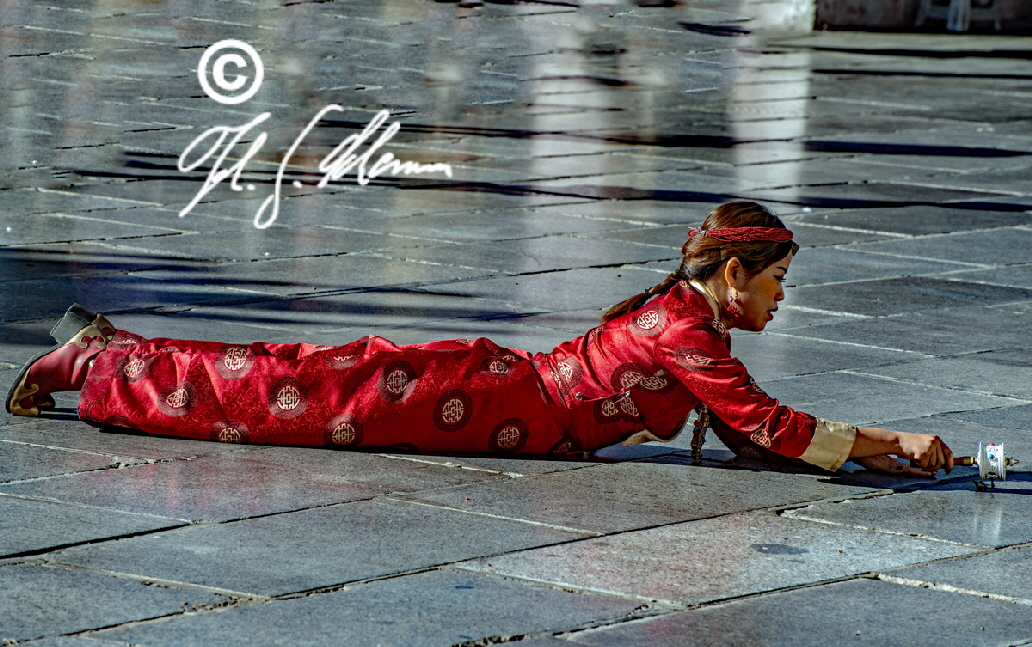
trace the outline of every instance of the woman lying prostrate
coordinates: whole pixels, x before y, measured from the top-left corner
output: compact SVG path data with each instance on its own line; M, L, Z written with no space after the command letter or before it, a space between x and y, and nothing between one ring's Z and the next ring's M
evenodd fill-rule
M782 283L798 248L784 224L764 207L752 202L733 202L716 207L699 229L690 229L679 268L659 284L613 307L593 330L544 354L504 348L482 337L400 346L374 335L336 347L299 343L245 345L143 337L116 329L106 318L74 305L52 331L61 345L30 360L17 376L6 403L9 413L31 416L53 406L52 391L80 391L78 414L89 425L131 428L149 433L242 443L384 449L413 452L563 455L594 450L611 445L673 440L694 410L693 454L699 458L707 427L738 455L782 461L800 461L834 471L849 459L873 470L930 476L953 465L951 450L935 435L905 433L824 420L782 405L765 393L730 352L729 328L763 331L785 297Z

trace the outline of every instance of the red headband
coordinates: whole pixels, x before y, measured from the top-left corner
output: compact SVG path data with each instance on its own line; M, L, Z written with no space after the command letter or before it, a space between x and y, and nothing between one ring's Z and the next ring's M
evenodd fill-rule
M793 239L793 233L786 228L748 227L734 227L730 228L717 228L706 231L691 227L688 232L688 240L701 233L705 237L712 238L726 242L774 242L779 243L788 242Z

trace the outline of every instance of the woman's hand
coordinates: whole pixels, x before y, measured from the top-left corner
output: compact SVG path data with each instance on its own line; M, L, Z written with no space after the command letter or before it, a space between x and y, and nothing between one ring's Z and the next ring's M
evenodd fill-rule
M909 465L901 462L889 455L882 455L869 457L850 459L854 462L871 471L879 471L899 475L912 475L930 477L934 477L936 472Z
M856 459L878 458L894 455L913 461L914 466L927 475L933 475L940 468L945 467L947 473L953 469L953 460L952 451L937 435L897 432L879 428L859 428L849 458L867 467L866 464ZM896 469L897 461L871 461L879 471L905 472Z

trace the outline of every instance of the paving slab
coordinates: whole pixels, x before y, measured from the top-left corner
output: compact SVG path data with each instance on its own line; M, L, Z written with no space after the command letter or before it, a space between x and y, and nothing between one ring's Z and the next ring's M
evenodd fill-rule
M93 218L76 215L58 214L33 214L31 218L4 216L0 218L0 245L4 246L96 240L131 239L142 236L176 234L179 230L170 227L157 227L140 224L131 224L107 220L101 216Z
M997 551L989 554L957 560L949 560L915 568L891 572L889 576L929 583L939 586L949 586L971 591L1007 596L1021 600L1027 605L1032 599L1032 588L1029 584L1032 580L1032 562L1028 547Z
M201 456L195 459L130 465L119 469L102 470L61 479L50 479L18 484L0 485L1 492L188 520L219 520L241 518L370 498L390 492L402 492L446 487L501 477L496 474L393 459L359 452L338 452L322 449L294 448L289 453L273 448L250 448L238 452Z
M534 308L520 308L494 300L436 294L412 290L370 290L336 295L323 295L313 298L262 300L239 306L203 306L192 308L180 316L203 326L202 322L233 323L242 326L282 330L286 327L297 335L360 327L380 328L384 329L456 319L472 319L506 318L527 312L534 312ZM353 340L343 335L338 345L343 345Z
M679 255L664 247L554 235L538 238L519 239L461 245L424 246L417 248L410 248L392 253L410 260L438 264L452 264L464 267L478 268L496 273L527 273L610 265L617 263L631 263L674 259Z
M139 644L184 645L208 644L250 645L258 635L265 644L323 645L328 644L374 645L408 647L415 638L420 646L447 646L491 638L513 638L545 631L556 631L603 617L619 617L633 609L635 601L599 595L573 593L494 577L444 571L431 571L349 586L339 591L234 608L219 614L189 617L181 616L171 620L103 631L93 635L99 639ZM556 647L567 643L551 641Z
M985 492L977 490L974 484L977 474L972 470L968 477L918 490L859 500L850 500L837 503L821 503L783 513L787 517L814 520L856 528L864 528L915 536L929 537L962 544L999 547L1032 542L1031 501L1025 496L1032 492L1032 475L1026 472L1009 473L1006 481L997 481L994 489Z
M976 269L952 273L952 277L960 280L982 282L990 284L1021 287L1025 288L1032 287L1032 266L1025 264L1016 265L998 266L985 269Z
M281 295L368 287L401 286L430 282L441 282L484 275L484 271L479 269L467 269L452 265L411 262L396 258L349 254L340 256L303 257L242 264L222 264L204 268L188 275L158 270L138 272L134 276L136 284L159 283L181 302L187 302L177 292L189 294L200 292L197 302L207 288L215 288L244 291L251 293Z
M975 409L944 414L944 417L956 420L975 423L987 427L985 434L990 435L994 434L997 428L1018 429L1026 431L1032 430L1032 405L1022 404L1014 406L994 408L982 410Z
M970 269L970 265L951 262L950 258L921 259L889 254L871 253L865 245L851 245L801 250L795 257L788 273L786 285L790 287L826 284L845 283L843 288L848 291L852 282L867 279L887 279L901 277L932 276Z
M785 331L786 333L884 348L895 348L929 354L935 356L947 356L991 350L1022 348L1028 346L1028 337L1025 331L1032 325L1032 310L1023 301L996 308L974 307L944 308L928 312L907 313L903 315L863 319L855 317L837 317L832 325L814 325L798 331ZM796 298L805 288L792 291L791 298L794 306L804 300Z
M734 601L703 608L576 633L569 638L574 644L607 647L634 644L647 644L662 647L690 644L775 646L782 645L824 646L829 645L914 646L924 644L930 635L941 636L943 641L982 646L1022 643L1032 631L1032 619L1025 608L1019 605L919 588L861 579Z
M925 356L916 353L893 350L872 348L799 338L790 334L742 334L734 336L732 343L732 353L741 360L755 379L762 380L789 376L831 372L846 369L854 369L872 372L867 368L903 362L912 362Z
M200 259L247 261L308 256L319 256L366 250L384 250L402 247L411 247L426 243L425 239L351 231L333 227L308 225L303 226L262 229L236 227L232 229L206 229L200 232L188 232L183 234L145 238L141 236L120 244L123 249L138 249L150 252L173 252ZM224 242L231 238L235 244L229 248Z
M0 566L0 601L0 635L8 641L22 641L91 629L121 623L181 613L185 610L226 601L227 596L199 590L147 585L140 581L36 564L9 564Z
M447 563L573 540L587 535L517 521L478 516L434 506L379 499L318 508L227 523L198 526L97 545L69 549L51 557L52 561L81 567L142 574L152 577L272 596L409 572ZM476 521L476 532L470 532L470 524Z
M958 357L928 359L890 366L866 368L865 372L894 378L909 382L927 384L964 391L1026 399L1032 399L1032 386L1028 379L1032 364L1032 348L993 351Z
M963 231L898 240L863 243L851 248L879 253L972 263L1014 264L1032 262L1032 253L1028 250L1032 242L1032 230L1022 227L1005 227L982 231Z
M596 466L529 476L510 482L488 483L402 496L406 500L436 502L456 509L520 519L594 532L611 533L764 508L792 500L809 501L861 494L870 490L827 482L819 477L803 477L771 471L744 471L695 466L686 456L658 456L635 462Z
M0 556L7 557L48 551L63 546L106 539L181 525L181 522L152 515L129 514L95 507L66 504L0 494L0 518L4 519L0 525Z
M123 462L132 463L194 457L203 455L227 453L239 451L241 446L228 444L151 435L128 430L107 429L103 430L85 425L72 414L65 419L39 419L10 417L7 425L0 425L0 441L0 447L9 448L10 444L49 448L57 450L77 450L91 455L106 456L111 463Z
M593 308L609 308L628 297L641 292L662 280L663 276L629 266L625 268L611 268L577 269L516 277L493 278L472 282L442 283L434 287L434 292L486 297L548 309L558 308L573 310ZM670 267L667 273L677 268Z
M24 444L0 440L0 483L58 475L107 469L118 461L110 455L66 449Z
M912 206L885 208L849 209L795 217L801 222L834 226L866 231L887 232L917 236L927 234L958 232L975 229L985 229L1029 224L1029 215L1019 212L997 211L959 208L945 204L932 206ZM979 257L975 262L983 262L987 259L994 259L995 255Z
M862 426L884 421L958 411L970 410L978 412L995 407L1012 407L1020 405L1020 401L997 397L974 394L920 384L911 384L863 374L841 372L766 380L761 385L764 390L787 406L830 420L845 421Z
M615 592L651 599L696 603L834 579L860 573L978 552L974 548L802 521L769 514L730 515L580 541L467 562L469 569L596 591Z
M862 280L824 285L799 286L792 293L792 303L798 306L882 317L895 314L910 313L954 307L991 305L1016 301L1025 301L1032 298L1032 289L1000 286L934 277L911 276L878 280Z

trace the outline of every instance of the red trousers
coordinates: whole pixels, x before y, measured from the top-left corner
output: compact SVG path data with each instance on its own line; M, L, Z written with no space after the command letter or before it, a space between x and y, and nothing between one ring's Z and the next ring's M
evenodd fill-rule
M562 421L562 414L543 383L538 367L526 352L502 348L486 339L449 341L399 347L382 338L370 336L344 346L330 347L307 344L233 344L165 339L145 339L121 330L97 358L80 393L79 414L86 423L132 428L150 433L229 442L345 448L367 447L445 453L566 454L582 445Z

